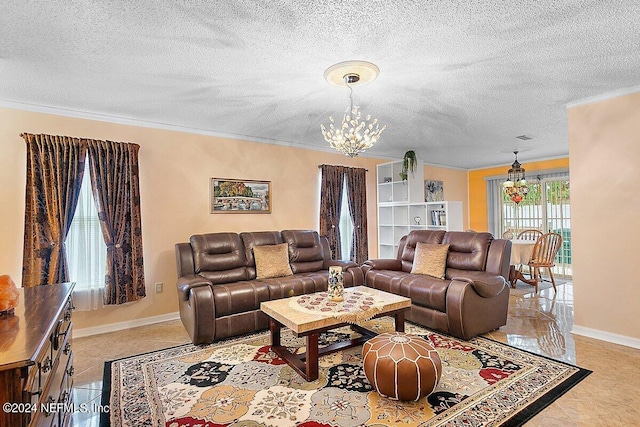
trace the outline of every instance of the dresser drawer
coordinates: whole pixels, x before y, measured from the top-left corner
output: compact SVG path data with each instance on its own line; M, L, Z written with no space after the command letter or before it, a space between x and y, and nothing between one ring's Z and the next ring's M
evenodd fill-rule
M51 345L51 340L45 341L42 349L36 360L37 372L38 377L37 386L37 393L41 395L43 390L49 382L49 378L53 371L54 362Z

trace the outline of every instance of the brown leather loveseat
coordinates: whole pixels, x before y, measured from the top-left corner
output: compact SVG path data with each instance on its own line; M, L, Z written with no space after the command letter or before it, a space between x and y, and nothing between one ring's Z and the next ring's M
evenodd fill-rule
M327 290L328 266L338 265L343 267L345 287L363 285L362 268L353 262L332 260L327 239L318 235L317 231L301 230L232 233L212 233L191 236L189 243L179 243L175 245L178 276L177 282L180 317L194 344L210 343L216 340L257 331L268 328L268 319L260 309L260 302ZM257 279L254 246L277 245L287 243L291 276Z
M511 246L511 241L496 239L489 233L432 231L433 230L417 230L411 232L400 240L397 259L379 259L369 260L362 266L367 286L407 297L412 300L412 305L406 319L425 326L466 340L498 328L506 324L509 298L509 288L507 284ZM411 273L413 265L416 247L419 242L429 244L450 245L446 259L444 279Z

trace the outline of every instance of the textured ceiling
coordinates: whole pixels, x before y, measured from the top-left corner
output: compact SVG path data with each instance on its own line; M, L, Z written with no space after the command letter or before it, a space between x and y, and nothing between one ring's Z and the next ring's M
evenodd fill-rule
M465 168L511 163L513 149L521 149L521 162L568 155L566 103L640 84L640 2L635 0L531 1L424 0L278 1L175 1L3 0L0 6L0 102L26 104L26 108L47 107L116 120L129 119L291 145L327 149L319 125L328 122L328 116L341 117L348 105L348 89L329 85L323 78L324 69L340 61L359 59L375 63L381 70L376 81L354 89L354 102L388 127L370 154L398 158L410 148L428 163ZM534 138L523 143L514 137L525 134Z

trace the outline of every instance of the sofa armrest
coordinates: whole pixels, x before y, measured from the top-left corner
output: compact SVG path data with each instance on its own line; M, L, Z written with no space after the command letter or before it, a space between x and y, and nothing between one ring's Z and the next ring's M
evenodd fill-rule
M212 283L203 277L196 275L186 275L178 278L177 284L180 316L183 324L192 341L196 345L214 342L215 334L215 308Z
M401 260L397 259L371 259L366 261L363 265L367 270L373 269L380 270L388 270L401 271L402 267Z
M509 300L509 289L501 276L494 276L502 280L502 284L497 280L486 279L486 281L474 280L459 277L452 279L447 291L446 302L449 333L457 337L467 340L479 335L498 328L506 324ZM498 293L490 297L482 296L479 291L486 295L494 293L498 289Z
M193 274L190 275L182 276L178 278L176 286L177 286L179 300L184 301L188 301L190 296L190 291L195 288L205 286L213 286L212 282L201 276Z
M456 281L465 282L471 285L472 287L478 295L484 298L490 298L495 296L502 292L506 283L502 276L494 276L484 275L486 276L479 279L473 279L466 277L453 277L451 281Z
M355 267L360 267L355 263L351 261L334 260L330 259L325 261L325 269L332 266L338 266L342 267L343 270L347 270L348 268Z

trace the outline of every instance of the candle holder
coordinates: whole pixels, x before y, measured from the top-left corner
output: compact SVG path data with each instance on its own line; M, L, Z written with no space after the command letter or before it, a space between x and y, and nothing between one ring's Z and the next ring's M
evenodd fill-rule
M328 296L331 301L337 301L335 302L343 301L344 297L344 287L342 267L338 266L329 266L328 289Z

